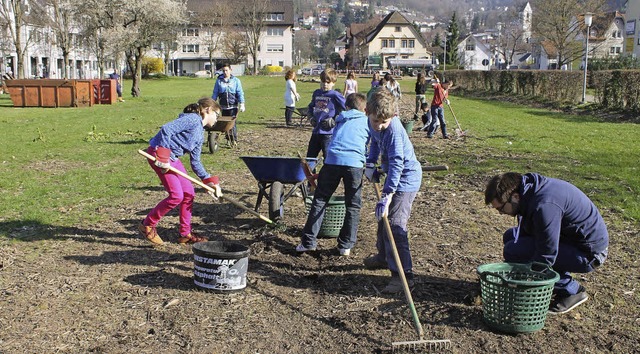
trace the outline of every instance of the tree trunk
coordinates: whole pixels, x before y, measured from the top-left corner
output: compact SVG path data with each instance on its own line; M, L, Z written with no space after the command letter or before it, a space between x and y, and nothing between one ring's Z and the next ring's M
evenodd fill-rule
M141 80L141 74L143 53L144 47L137 47L135 50L135 55L133 52L129 58L128 56L128 61L132 71L132 84L131 93L133 97L140 97L141 94L139 85Z

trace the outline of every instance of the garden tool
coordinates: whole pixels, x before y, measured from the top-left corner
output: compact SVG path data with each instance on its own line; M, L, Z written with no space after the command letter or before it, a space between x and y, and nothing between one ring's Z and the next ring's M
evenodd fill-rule
M433 171L445 171L449 170L448 166L446 165L424 165L426 166L422 166L422 171L428 172Z
M312 192L317 188L316 179L317 181L317 174L313 174L309 165L305 157L299 152L298 151L298 155L300 159L302 168L305 175L309 183L311 193Z
M413 341L392 342L392 351L400 350L402 351L406 350L422 352L429 350L439 349L446 350L451 348L451 344L450 340L424 340L424 331L419 319L412 297L410 289L402 267L401 261L395 243L391 227L387 216L385 214L382 219L392 252L395 261L400 271L398 272L402 282L404 295L411 312L416 332L419 336L419 340ZM381 198L380 184L376 181L373 185L378 200Z
M459 137L465 136L466 134L462 129L452 108L450 104L447 101L447 106L448 106L451 113L455 120L457 125L457 129L455 129L456 135Z
M221 196L220 198L225 200L245 211L257 217L270 224L274 224L272 220L247 207L241 203L226 196ZM215 193L215 189L209 186L197 179L171 166L169 166L168 170L178 175L183 177L207 190L209 192ZM142 150L138 150L138 153L142 155L151 161L155 161L155 157L149 154Z

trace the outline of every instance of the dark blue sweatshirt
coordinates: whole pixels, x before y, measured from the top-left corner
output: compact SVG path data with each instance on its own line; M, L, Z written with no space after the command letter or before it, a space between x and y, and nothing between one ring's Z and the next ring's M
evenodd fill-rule
M322 89L318 89L313 92L312 99L308 107L308 114L312 115L312 119L317 123L314 128L312 134L320 134L329 135L333 134L333 128L329 130L323 130L321 122L326 119L334 118L342 112L345 108L345 99L342 94L334 90L324 91Z
M605 223L597 208L593 203L583 192L573 185L565 181L547 177L534 173L528 173L523 176L520 192L520 201L518 214L522 217L519 225L520 231L535 237L535 253L532 260L552 265L554 264L558 253L558 247L560 242L574 245L588 255L593 255L604 251L608 248L609 237Z

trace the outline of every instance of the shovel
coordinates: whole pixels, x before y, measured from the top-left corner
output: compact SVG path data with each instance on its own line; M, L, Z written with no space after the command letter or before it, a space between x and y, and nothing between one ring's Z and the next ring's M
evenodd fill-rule
M257 217L270 224L273 224L273 221L266 217L247 207L241 203L226 196L219 197L225 200L245 211ZM205 184L199 180L183 172L178 170L173 167L169 166L168 170L178 175L183 177L207 190L207 191L215 193L215 189ZM155 157L149 154L142 150L138 150L138 153L142 155L148 159L152 161L156 161Z

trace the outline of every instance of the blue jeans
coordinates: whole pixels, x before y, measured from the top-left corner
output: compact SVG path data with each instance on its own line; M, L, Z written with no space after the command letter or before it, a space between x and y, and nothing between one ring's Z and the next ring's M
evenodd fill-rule
M309 142L306 157L317 158L321 150L325 159L326 157L326 152L330 143L332 136L331 134L312 134Z
M410 216L413 201L418 193L417 192L396 192L393 196L389 209L388 217L396 246L402 265L404 272L408 279L413 279L412 260L409 247L407 224ZM383 219L378 224L376 245L378 252L378 257L384 256L389 268L393 275L399 275L399 268L395 261L387 234Z
M566 295L571 295L575 294L579 291L580 285L576 280L571 277L570 272L579 273L588 273L592 271L602 264L606 260L608 250L604 250L595 254L588 254L581 250L575 245L566 243L561 241L558 247L558 252L555 263L551 266L560 276L560 280L554 285L554 291ZM503 238L504 248L503 255L506 262L523 263L527 263L531 261L535 251L535 238L530 235L524 234L521 229L517 242L515 242L514 227L504 233Z
M447 137L446 122L444 116L444 111L443 106L435 106L431 105L431 114L432 120L427 132L428 136L433 136L437 128L438 120L442 131L443 137Z
M362 186L363 168L325 164L320 171L318 179L318 184L304 229L301 242L304 247L309 248L315 248L317 245L317 236L320 230L328 202L342 180L344 185L345 193L345 200L346 212L343 224L338 237L338 248L343 249L350 249L354 247L357 239L357 231L360 217Z

